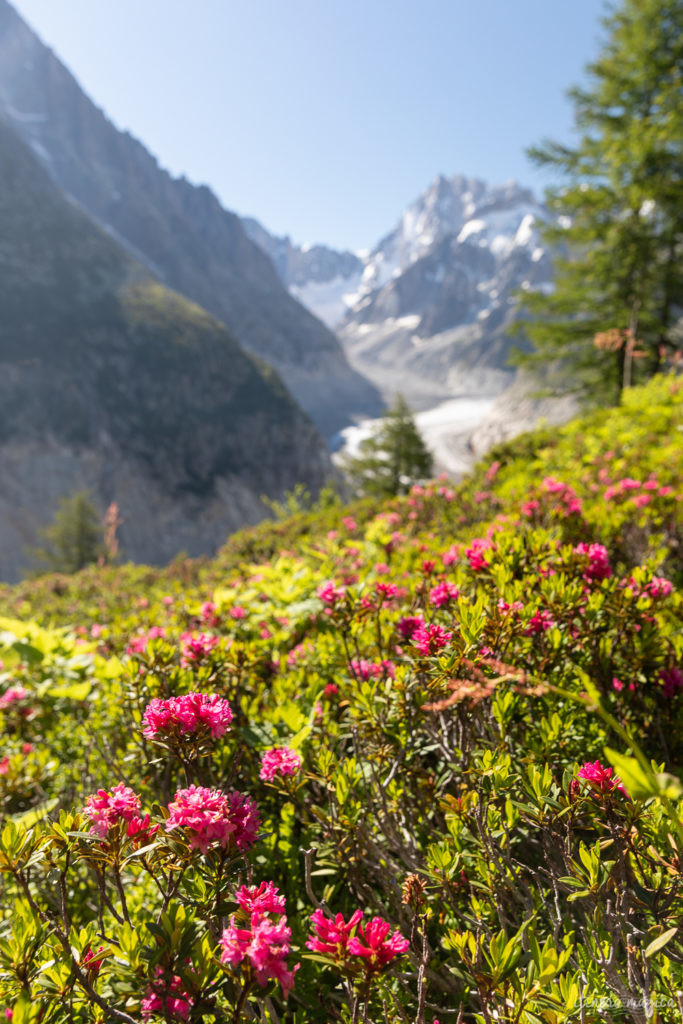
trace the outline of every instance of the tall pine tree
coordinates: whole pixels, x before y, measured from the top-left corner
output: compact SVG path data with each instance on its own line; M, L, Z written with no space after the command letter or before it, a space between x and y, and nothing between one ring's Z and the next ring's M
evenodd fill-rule
M561 173L564 183L547 191L546 200L557 221L547 228L546 239L557 251L555 289L551 294L528 293L523 296L523 309L530 319L522 325L534 348L519 359L521 364L547 373L552 366L550 382L562 380L562 390L588 390L592 398L618 400L623 387L657 370L677 345L670 329L681 314L683 226L683 0L625 0L602 21L609 35L599 58L587 68L589 86L571 90L580 142L574 148L547 141L528 154L538 164Z
M412 485L419 480L429 477L433 467L433 459L418 430L412 413L404 397L398 394L392 407L385 412L377 433L361 442L358 456L350 460L345 467L353 484L361 494L386 497L407 493Z

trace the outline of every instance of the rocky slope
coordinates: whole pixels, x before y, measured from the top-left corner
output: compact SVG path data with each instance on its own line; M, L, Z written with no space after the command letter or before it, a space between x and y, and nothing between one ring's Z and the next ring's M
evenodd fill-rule
M100 509L117 500L123 517L121 544L126 558L160 563L184 549L191 555L211 550L223 542L229 531L264 514L261 495L278 496L300 480L316 490L331 471L327 448L310 420L300 410L273 371L246 355L223 325L205 311L164 286L59 191L24 142L0 119L0 477L0 578L14 579L25 565L24 546L35 542L37 528L52 519L60 496L77 489L89 489Z
M440 176L403 214L397 225L370 253L351 261L348 254L327 254L305 278L300 270L306 253L290 253L276 264L288 288L336 329L353 364L377 384L386 395L402 390L415 406L424 408L461 395L496 395L510 382L512 372L506 365L511 342L508 331L514 316L514 294L522 288L548 288L551 280L551 260L540 240L538 228L547 214L530 192L513 183L492 187L477 179ZM252 236L266 249L287 240L272 239L267 243L252 228Z
M379 400L374 387L350 367L336 336L289 294L261 249L247 236L238 217L224 209L208 188L170 177L146 149L128 134L117 130L86 96L70 73L19 17L7 0L0 0L0 113L30 145L55 182L167 285L201 305L226 325L243 346L275 367L297 400L327 435L332 433L356 415L376 412Z

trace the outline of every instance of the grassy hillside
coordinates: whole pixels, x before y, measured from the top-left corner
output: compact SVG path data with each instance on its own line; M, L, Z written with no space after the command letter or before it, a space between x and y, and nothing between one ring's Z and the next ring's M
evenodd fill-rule
M214 561L179 561L162 571L124 565L2 588L0 801L7 820L0 842L3 920L0 926L0 1004L12 1009L14 1022L110 1021L454 1022L671 1021L679 1019L683 956L681 921L683 639L681 635L681 382L669 376L628 394L622 407L504 445L457 488L439 481L394 501L307 513L236 534Z

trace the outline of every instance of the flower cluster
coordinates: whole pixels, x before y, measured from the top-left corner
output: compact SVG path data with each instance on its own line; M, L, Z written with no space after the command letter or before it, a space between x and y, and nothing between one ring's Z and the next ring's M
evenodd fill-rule
M91 833L103 839L107 836L109 830L122 820L129 823L138 818L140 807L140 799L131 788L119 783L110 791L101 789L95 794L87 798L84 809L85 814L92 820Z
M144 1021L157 1014L165 1018L187 1020L194 1002L191 996L186 992L181 978L175 975L168 979L164 978L164 973L161 967L157 967L154 980L141 1004L141 1014Z
M264 752L261 757L261 767L258 776L265 781L271 781L276 777L280 777L297 774L302 764L302 759L296 752L287 747L274 747Z
M229 926L224 930L221 939L221 961L233 967L246 963L259 985L264 988L271 980L279 981L285 1000L293 987L295 974L298 966L291 970L287 967L286 958L290 951L291 930L288 926L285 911L285 899L271 882L262 882L259 887L241 887L236 895L240 911L230 918Z
M193 785L186 789L178 791L168 809L170 813L164 826L168 832L180 827L188 832L190 849L197 849L206 854L211 846L219 846L224 849L233 844L238 851L243 852L253 846L257 838L260 821L257 806L251 798L238 792L226 794L219 790Z
M308 949L330 957L340 966L352 972L359 968L368 974L380 971L398 956L406 952L410 944L397 929L390 935L391 925L380 917L374 917L364 924L362 911L357 908L346 923L342 914L337 914L334 919L327 918L321 910L316 910L311 917L314 929L306 944Z
M616 790L628 798L628 794L624 786L618 776L613 776L613 769L604 767L598 759L594 763L587 762L583 764L578 773L578 778L587 781L595 793L604 794L609 794Z
M21 685L8 688L0 697L0 710L3 710L15 703L26 699L29 695L29 691L22 686Z
M214 694L190 693L182 696L165 699L154 698L145 710L143 717L143 735L150 739L169 738L191 733L207 733L214 739L223 735L229 728L233 717L228 701Z
M446 630L439 624L420 625L412 635L412 642L417 648L419 653L426 656L435 654L440 650L446 647L451 641L453 637L453 633Z
M438 584L431 590L429 595L430 603L438 608L448 604L460 596L460 590L451 582L445 581Z
M470 563L470 567L475 571L480 571L489 568L490 564L484 556L484 553L494 549L494 545L492 541L488 539L476 538L465 551L465 555Z
M395 666L393 662L389 660L385 660L381 662L371 662L366 659L363 658L359 659L352 659L349 664L349 668L351 672L357 679L361 679L367 681L372 678L380 678L385 675L393 679L395 678Z
M344 599L346 591L343 586L336 586L331 580L318 586L317 591L317 595L322 602L329 607L333 607L338 603Z
M184 633L181 637L181 666L188 667L204 663L219 643L219 637L212 634L202 633L198 634Z
M574 547L575 554L586 557L588 563L584 570L583 576L586 581L598 581L612 577L612 571L607 550L603 545L596 543L587 544L585 543L580 543Z
M156 639L161 639L165 637L166 633L165 628L154 626L147 631L140 632L130 640L126 649L126 653L130 655L135 654L144 654L149 642Z

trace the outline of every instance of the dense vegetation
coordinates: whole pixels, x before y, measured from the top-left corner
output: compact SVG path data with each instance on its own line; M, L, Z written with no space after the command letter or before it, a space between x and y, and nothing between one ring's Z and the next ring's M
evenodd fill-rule
M583 390L592 399L617 400L622 388L651 375L674 357L680 358L681 336L676 329L683 286L683 164L682 160L683 114L681 71L683 64L683 0L620 0L603 20L607 38L598 59L587 67L588 85L571 90L577 142L574 146L547 141L529 151L532 158L559 177L558 183L546 193L546 200L556 219L546 227L545 238L555 247L555 289L548 293L530 291L522 295L523 305L533 319L524 327L535 348L523 361L566 390Z
M235 535L214 561L178 561L166 570L112 566L2 588L0 804L5 821L0 841L0 1005L15 1024L99 1021L452 1022L660 1021L680 1020L683 981L680 744L683 698L681 610L681 381L662 377L629 392L622 407L502 446L457 489L440 481L393 500L303 513Z

